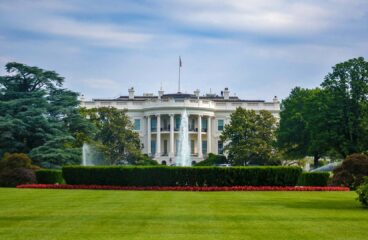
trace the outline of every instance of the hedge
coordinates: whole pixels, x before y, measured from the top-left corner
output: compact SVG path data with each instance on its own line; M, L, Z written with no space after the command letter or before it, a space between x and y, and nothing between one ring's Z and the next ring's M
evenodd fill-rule
M62 174L62 171L58 170L55 170L43 169L35 172L36 174L36 178L38 183L43 184L48 184L63 183L64 181Z
M330 173L326 172L303 172L299 177L298 181L298 185L301 186L327 186L330 175Z
M180 167L158 166L126 166L100 167L67 166L62 169L64 179L67 184L78 185L100 185L123 186L295 186L302 171L299 167L231 167L227 168L221 167Z

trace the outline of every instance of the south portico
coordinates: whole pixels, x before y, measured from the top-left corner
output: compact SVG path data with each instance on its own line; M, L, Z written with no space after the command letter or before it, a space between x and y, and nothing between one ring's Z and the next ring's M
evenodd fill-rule
M178 153L178 145L179 141L181 116L185 109L188 115L188 120L189 137L191 152L191 156L192 160L197 162L202 160L207 154L212 152L213 124L215 114L213 112L199 109L193 109L181 108L183 109L167 110L162 109L159 111L149 111L144 113L144 120L146 127L147 125L144 139L147 140L144 147L144 152L161 163L164 161L168 164L175 164Z

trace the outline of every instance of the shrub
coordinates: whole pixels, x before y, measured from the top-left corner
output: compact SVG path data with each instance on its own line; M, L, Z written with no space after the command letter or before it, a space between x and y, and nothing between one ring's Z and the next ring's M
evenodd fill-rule
M195 166L213 166L219 164L223 164L228 163L228 162L225 156L221 155L217 155L212 153L209 153L206 159L202 161L195 164Z
M358 199L364 206L368 207L368 177L366 177L365 180L362 185L359 186L356 191L358 195Z
M124 186L295 186L302 170L297 167L231 167L227 168L217 167L179 167L157 166L127 166L97 167L67 166L63 168L63 176L67 184L80 185L101 185Z
M22 168L15 168L13 169L7 168L0 172L0 186L7 187L16 187L17 185L24 184L29 184L36 183L36 178L34 173L35 172L30 169Z
M64 181L62 175L62 171L60 170L55 170L43 169L35 172L36 174L37 183L44 184L48 184L63 183Z
M299 177L298 181L298 185L301 186L327 186L330 174L327 172L303 172Z
M1 170L2 169L9 168L13 169L18 168L25 168L30 169L32 168L31 161L31 160L26 154L22 153L16 153L8 154L10 153L5 153L1 161L0 162L0 172Z
M333 185L342 186L346 186L354 189L362 183L365 176L368 176L368 156L363 154L351 154L342 162L341 166L337 167L333 172L333 177L331 183Z
M28 184L36 182L36 178L33 170L32 169L31 160L26 154L20 153L12 153L14 154L5 153L0 163L0 186L7 187L14 187L20 184Z

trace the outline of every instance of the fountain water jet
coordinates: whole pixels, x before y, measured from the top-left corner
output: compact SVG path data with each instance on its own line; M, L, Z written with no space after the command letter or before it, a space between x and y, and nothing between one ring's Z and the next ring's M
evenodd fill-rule
M82 166L91 166L98 165L98 164L100 161L100 155L93 146L90 145L86 143L84 143L82 149Z
M187 113L185 109L181 116L180 128L179 135L179 151L176 163L177 166L191 166L190 152L189 137L188 121L188 117Z

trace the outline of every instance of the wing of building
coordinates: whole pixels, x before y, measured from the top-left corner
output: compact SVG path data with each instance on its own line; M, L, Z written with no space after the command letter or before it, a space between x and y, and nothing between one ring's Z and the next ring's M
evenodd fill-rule
M220 136L225 124L229 123L230 119L230 114L235 111L237 107L258 111L263 110L269 110L278 120L280 109L280 103L276 96L270 103L263 100L246 100L240 99L236 96L231 96L228 88L225 88L219 95L215 94L206 94L201 96L199 89L192 94L181 93L165 94L163 90L158 91L158 95L150 94L143 94L143 96L135 96L135 92L133 88L129 88L129 96L124 96L114 99L95 99L88 101L81 99L81 106L88 108L107 107L114 107L118 109L126 109L128 115L131 119L134 125L135 130L139 133L143 153L150 155L160 163L174 164L178 150L180 121L182 112L186 109L189 119L189 136L192 159L197 162L203 160L208 153L222 154L223 148L223 144L220 140Z

